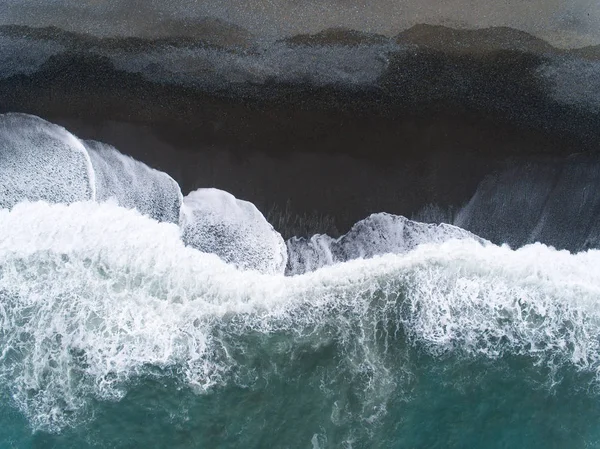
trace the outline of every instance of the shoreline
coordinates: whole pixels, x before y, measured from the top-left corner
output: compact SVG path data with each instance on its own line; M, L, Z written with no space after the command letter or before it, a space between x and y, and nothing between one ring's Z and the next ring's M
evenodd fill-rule
M532 77L544 60L543 56L511 50L488 51L480 54L437 50L425 47L417 51L392 55L387 69L374 86L315 85L310 83L288 83L242 84L238 90L219 90L150 81L141 74L118 70L108 58L86 53L66 53L51 57L36 73L16 75L0 80L0 112L26 112L64 126L77 137L102 141L139 160L172 176L180 185L184 195L198 187L217 187L255 204L265 215L274 210L294 221L299 217L310 225L297 224L282 234L345 233L353 223L375 212L387 212L412 217L429 205L454 210L467 203L485 177L517 161L560 160L574 153L594 152L600 139L599 112L554 100L547 86Z

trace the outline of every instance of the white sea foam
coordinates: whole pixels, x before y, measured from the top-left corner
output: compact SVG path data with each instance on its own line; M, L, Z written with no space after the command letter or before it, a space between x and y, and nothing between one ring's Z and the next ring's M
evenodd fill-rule
M287 254L285 243L254 206L217 189L201 189L185 197L179 214L180 194L173 180L99 143L83 143L66 130L33 117L15 114L0 116L1 171L0 248L0 392L8 392L34 428L55 431L80 419L91 399L119 400L134 381L149 374L170 373L200 391L232 381L237 361L227 345L240 346L248 335L280 333L289 337L288 345L296 345L296 337L334 335L345 356L341 358L364 382L375 417L386 409L382 404L401 375L385 366L389 345L400 344L398 336L432 354L452 353L460 357L500 357L506 353L530 357L540 365L580 369L600 377L600 251L572 254L536 244L516 250L495 246L458 227L427 225L387 214L376 214L356 224L348 234L337 240L321 235L289 246L295 273L325 267L303 275L283 277Z
M136 209L143 214L160 221L179 223L182 194L178 184L168 174L151 168L141 162L122 154L112 146L97 141L83 141L90 158L95 174L96 201L116 200L117 204L123 207Z
M188 245L201 251L216 254L225 261L243 269L250 269L271 274L283 273L287 260L287 250L282 237L266 220L260 212L252 203L237 199L229 193L216 189L197 189L185 197L183 202L181 224L183 241Z
M67 203L95 199L94 172L87 152L81 141L60 126L49 123L37 117L24 114L1 114L0 122L0 207L11 207L23 200L44 200L57 203Z
M31 115L10 113L0 115L0 206L9 208L22 201L33 201L42 200L54 203L66 203L90 200L102 201L113 200L122 207L133 208L145 215L158 220L179 223L182 195L178 184L167 174L151 168L142 163L122 154L112 146L94 141L82 141L62 127Z
M111 200L120 206L135 209L144 215L162 222L181 223L181 236L186 244L202 251L214 253L239 268L256 270L267 273L283 273L287 260L287 250L283 240L253 204L237 199L228 193L214 189L199 189L185 197L185 204L178 184L168 175L120 153L112 146L93 141L82 141L61 127L32 116L20 114L8 114L0 116L0 207L10 208L22 201L44 201L67 204L76 201L95 200L99 202Z
M467 239L420 245L410 252L333 265L302 276L263 275L253 271L240 271L213 256L183 245L177 225L158 222L112 204L87 202L68 205L24 203L0 212L0 387L11 392L14 401L35 427L55 431L76 419L91 397L119 400L130 382L147 371L148 367L171 370L199 391L227 381L233 362L223 346L222 337L229 334L236 342L248 333L288 332L291 336L312 335L322 326L335 326L342 344L355 350L366 347L362 364L384 364L372 343L383 336L379 323L393 335L399 332L431 354L452 353L462 357L499 357L505 354L524 355L552 366L568 366L598 374L600 366L600 307L600 251L590 251L574 255L535 243L515 251ZM395 376L380 365L380 371Z
M440 224L422 223L410 220L404 217L385 213L378 213L356 223L347 234L335 239L327 235L315 235L310 238L292 238L287 241L289 256L287 273L293 275L315 270L324 266L356 259L364 259L385 254L404 254L425 243L440 243L453 239L468 239L480 241L482 244L487 242L473 234L458 227L444 223Z

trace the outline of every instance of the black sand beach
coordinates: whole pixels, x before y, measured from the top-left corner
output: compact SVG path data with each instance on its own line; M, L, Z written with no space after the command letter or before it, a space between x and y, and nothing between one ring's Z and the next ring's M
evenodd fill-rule
M121 151L170 174L181 186L184 194L199 187L215 186L253 203L279 225L286 236L344 232L353 223L371 213L382 211L427 219L420 211L429 204L439 206L442 211L452 211L467 203L485 176L517 161L557 159L580 152L595 152L599 135L598 112L582 106L558 101L552 96L551 85L536 75L551 58L576 57L523 33L508 29L461 32L441 27L420 27L409 30L395 39L410 49L390 53L385 69L373 85L319 84L310 79L293 83L274 80L233 85L227 90L193 84L153 81L143 74L117 69L108 57L89 51L93 46L128 46L140 53L165 43L140 40L123 42L97 39L91 47L83 37L49 29L9 28L10 33L72 42L70 50L51 56L34 73L13 75L0 81L0 112L28 112L64 126L79 137L111 143ZM339 31L292 39L288 45L353 46L379 42L372 36Z
M195 0L5 0L0 8L0 447L48 449L334 448L371 449L408 448L579 449L599 447L600 430L600 125L600 3L587 0L556 1L386 0Z

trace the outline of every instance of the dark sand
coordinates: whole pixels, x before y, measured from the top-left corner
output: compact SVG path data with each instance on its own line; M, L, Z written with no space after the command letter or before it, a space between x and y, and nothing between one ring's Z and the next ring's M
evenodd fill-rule
M19 75L0 81L0 112L16 111L31 113L62 125L81 138L99 140L116 146L119 150L171 175L180 183L184 194L198 187L217 187L256 204L266 214L275 209L272 219L285 235L345 231L351 224L373 212L385 211L411 217L429 203L456 209L469 200L484 176L516 160L563 158L569 154L594 150L598 139L598 115L577 108L557 104L549 96L547 86L539 86L531 76L541 62L541 57L519 51L489 51L479 54L424 49L392 58L388 71L373 88L315 87L309 84L295 85L270 84L246 87L235 92L211 92L195 88L149 82L140 75L115 70L108 60L96 56L70 53L51 58L40 71L29 76ZM293 223L299 215L303 223Z

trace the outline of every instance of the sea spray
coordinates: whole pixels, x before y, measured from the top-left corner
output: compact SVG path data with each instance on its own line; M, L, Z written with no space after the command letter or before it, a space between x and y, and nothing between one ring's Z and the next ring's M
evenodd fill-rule
M112 146L94 141L84 141L83 143L89 155L95 175L96 201L103 201L114 200L120 206L137 210L141 213L162 222L179 223L182 200L182 194L178 184L166 173L153 169L142 163L122 154Z

